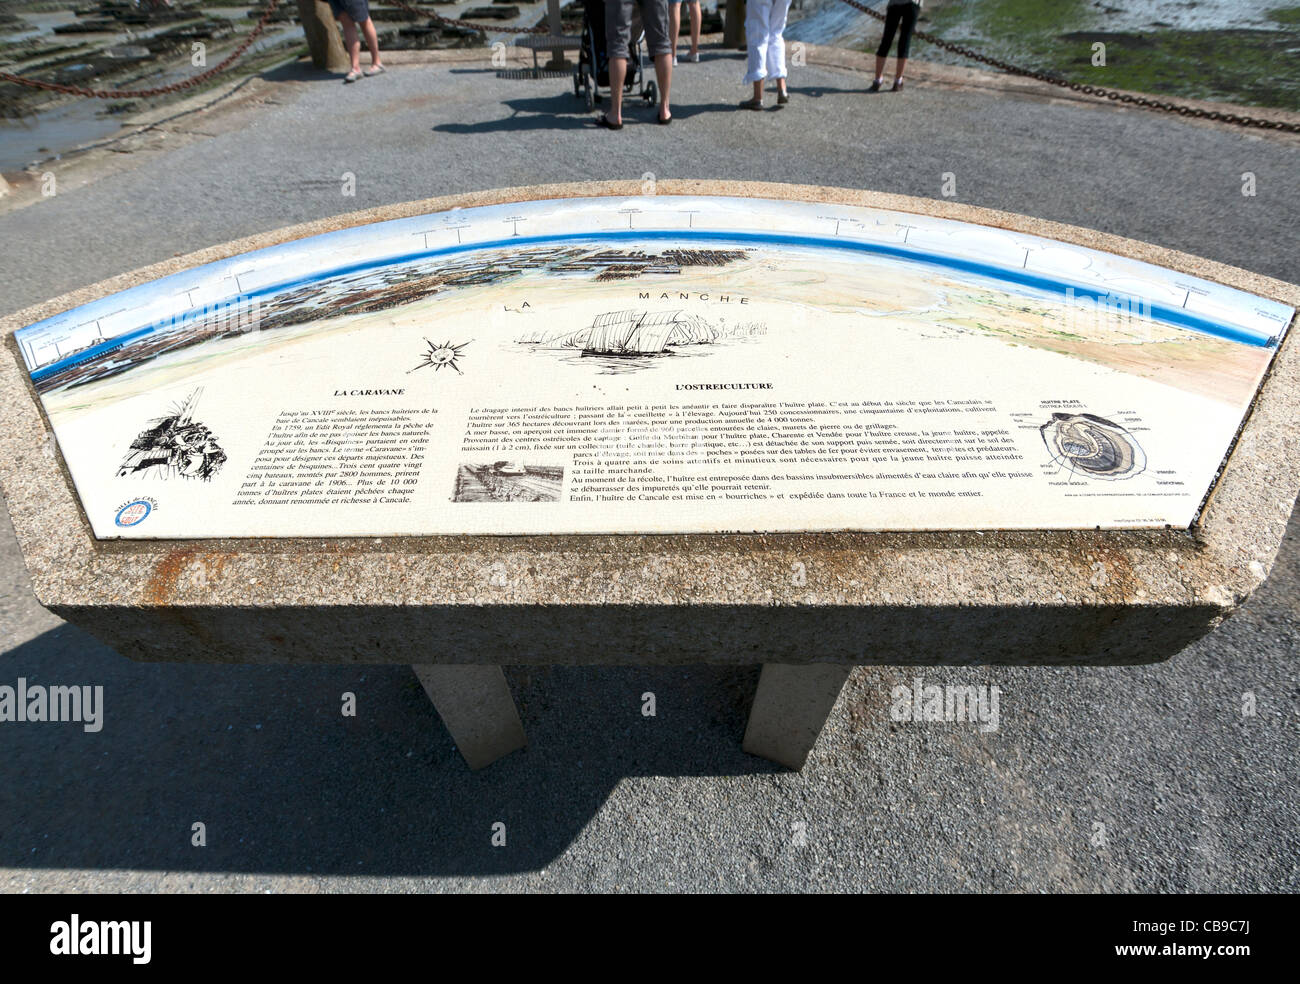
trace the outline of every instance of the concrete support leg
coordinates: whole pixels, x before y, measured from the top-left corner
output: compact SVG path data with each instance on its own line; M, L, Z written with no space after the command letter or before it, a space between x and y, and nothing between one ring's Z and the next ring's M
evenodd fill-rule
M526 744L523 727L501 668L497 666L463 665L414 665L413 669L452 737L458 749L471 769L480 769Z
M762 669L743 744L745 752L775 761L796 770L801 770L853 666L838 664L815 664L797 665L765 664Z

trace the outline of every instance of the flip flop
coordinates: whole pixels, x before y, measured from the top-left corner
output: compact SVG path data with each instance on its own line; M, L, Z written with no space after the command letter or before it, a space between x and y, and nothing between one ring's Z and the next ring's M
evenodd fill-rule
M380 65L378 66L372 66L366 70L365 70L363 74L368 77L377 76L375 75L383 74L386 70L385 66Z
M656 118L657 125L667 125L671 124L673 120L673 116L669 115L666 119L657 113Z
M606 114L602 114L596 119L595 124L598 127L613 130L621 130L623 127L623 123L615 124L608 120Z

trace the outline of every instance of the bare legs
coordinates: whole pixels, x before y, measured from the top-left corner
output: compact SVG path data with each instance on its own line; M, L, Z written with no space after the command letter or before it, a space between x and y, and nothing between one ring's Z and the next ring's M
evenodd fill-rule
M615 125L622 125L622 106L624 85L627 68L627 58L610 57L609 63L610 97L611 102L610 111L605 115L609 122Z
M883 80L887 56L877 55L874 80L878 83ZM907 58L900 58L896 60L896 80L902 80L907 62Z
M605 117L614 125L622 125L622 105L627 69L627 58L610 57L609 62L611 108ZM670 52L654 56L655 70L660 98L658 113L660 119L671 119L670 98L672 67L672 56Z
M352 73L361 74L360 58L360 38L358 32L358 26L347 13L341 13L338 18L343 30L345 48L350 56ZM377 33L372 19L368 17L361 27L371 59L372 66L381 66Z
M689 5L689 14L691 37L689 56L693 61L698 55L702 21L701 3L696 0L681 0L681 3L673 3L670 15L670 37L674 58L677 51L681 25L681 8Z
M758 80L753 83L753 101L761 104L763 99L764 80ZM787 96L786 77L781 77L776 79L778 93L782 96Z
M660 98L658 113L660 119L666 120L671 118L670 103L670 95L672 72L672 56L669 52L654 57L655 68Z
M689 6L689 14L691 34L689 56L693 61L698 55L702 21L701 3L696 0L682 0L676 7L672 28L672 34L673 52L676 53L680 26L680 11L682 6Z

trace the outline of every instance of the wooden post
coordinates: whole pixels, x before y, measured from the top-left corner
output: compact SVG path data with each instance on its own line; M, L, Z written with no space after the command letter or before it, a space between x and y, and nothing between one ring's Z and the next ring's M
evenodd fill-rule
M725 47L742 50L746 49L746 37L744 24L746 13L746 0L726 0L724 16L724 22L723 43Z
M297 0L299 16L309 48L313 66L319 69L334 72L347 72L351 65L350 59L343 45L340 33L327 0Z

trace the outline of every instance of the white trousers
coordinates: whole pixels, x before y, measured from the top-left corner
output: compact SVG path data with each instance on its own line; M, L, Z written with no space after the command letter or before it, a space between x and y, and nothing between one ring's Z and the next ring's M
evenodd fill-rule
M747 0L745 27L748 50L748 64L744 82L748 84L770 78L783 78L787 76L783 35L791 0Z

